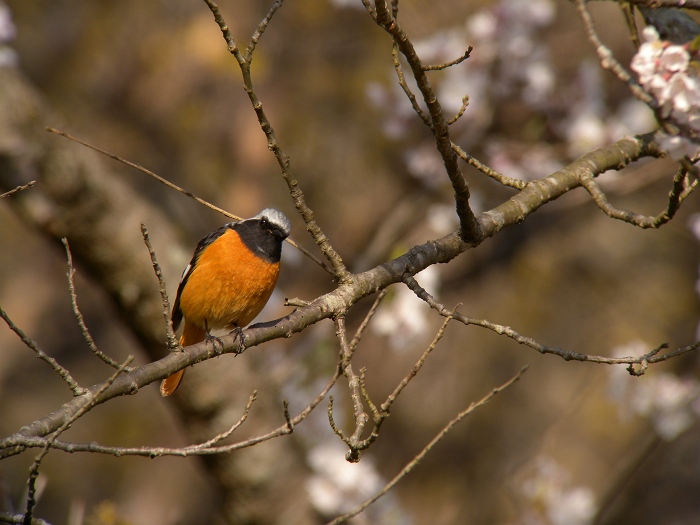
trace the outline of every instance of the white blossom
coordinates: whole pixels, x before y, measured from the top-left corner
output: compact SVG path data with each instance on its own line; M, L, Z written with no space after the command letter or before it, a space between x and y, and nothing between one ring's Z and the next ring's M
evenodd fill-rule
M688 45L677 45L659 40L658 34L654 28L648 26L643 32L643 43L631 62L631 68L637 73L641 86L656 99L660 107L660 113L665 118L669 118L681 125L689 126L693 132L700 132L700 80L691 64L692 57ZM661 148L669 153L672 158L678 160L684 157L694 158L700 154L700 141L696 138L684 136L673 136L664 133L658 142Z

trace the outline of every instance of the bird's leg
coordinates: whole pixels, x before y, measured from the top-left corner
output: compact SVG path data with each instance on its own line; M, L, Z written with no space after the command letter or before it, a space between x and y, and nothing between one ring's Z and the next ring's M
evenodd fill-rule
M236 354L242 353L245 349L245 341L243 333L243 329L235 323L233 323L234 329L229 333L239 340L239 348L236 352Z
M216 353L219 354L224 351L224 345L222 341L217 336L211 335L210 330L208 326L208 323L205 319L205 342L211 342Z

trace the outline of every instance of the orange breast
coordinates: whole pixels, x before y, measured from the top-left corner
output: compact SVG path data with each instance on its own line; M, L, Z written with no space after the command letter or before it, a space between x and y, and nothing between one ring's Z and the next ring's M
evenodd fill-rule
M243 244L238 234L233 230L229 230L210 245L202 252L182 291L180 299L180 308L186 321L202 328L217 329L227 328L232 329L235 325L243 327L250 323L266 304L275 286L279 273L279 262L272 264L257 257Z

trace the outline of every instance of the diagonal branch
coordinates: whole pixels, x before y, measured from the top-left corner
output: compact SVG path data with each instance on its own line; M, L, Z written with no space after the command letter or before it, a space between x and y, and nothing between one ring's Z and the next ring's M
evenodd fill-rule
M67 238L63 238L62 242L65 247L68 267L67 275L69 291L71 299L72 308L78 324L81 330L83 337L94 355L107 364L115 369L119 369L120 365L111 358L99 350L86 325L82 314L77 303L77 296L73 277L75 272L73 265L73 260ZM130 371L130 366L124 370Z
M85 394L87 390L79 385L73 378L68 370L62 366L53 358L40 349L34 340L27 336L10 318L4 310L0 307L0 317L5 321L8 326L21 340L27 347L34 351L37 357L48 364L56 372L72 391L74 396L81 396Z

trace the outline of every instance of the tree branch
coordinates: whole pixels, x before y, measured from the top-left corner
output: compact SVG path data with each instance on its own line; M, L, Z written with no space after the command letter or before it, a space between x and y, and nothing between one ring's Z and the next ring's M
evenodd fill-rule
M462 411L443 428L411 461L402 468L400 472L377 493L349 512L338 517L331 521L326 525L338 525L357 515L362 512L373 503L386 494L402 479L415 468L418 464L451 429L467 416L490 401L493 397L507 388L520 379L527 369L526 366L517 374L499 387L495 388L488 394L476 402L471 403L468 408Z

